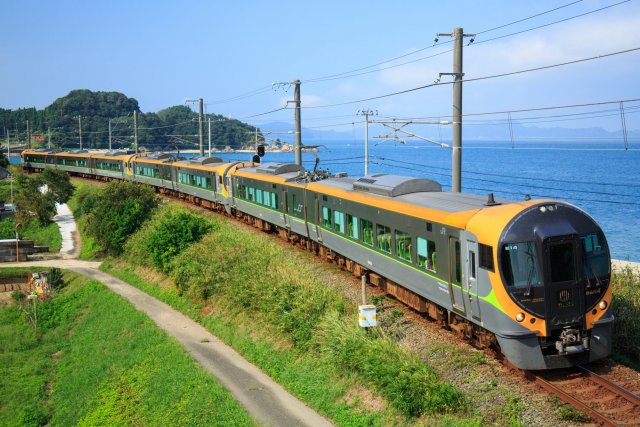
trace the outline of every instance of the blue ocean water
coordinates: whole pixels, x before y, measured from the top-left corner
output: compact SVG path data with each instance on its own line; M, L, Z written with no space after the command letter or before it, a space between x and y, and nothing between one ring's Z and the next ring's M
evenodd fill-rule
M462 158L462 191L484 195L491 191L497 197L521 201L527 193L534 199L549 198L564 200L577 206L592 216L602 227L608 240L613 258L640 262L640 145L636 143L626 151L622 142L516 142L513 148L511 142L464 142ZM369 146L369 173L386 173L430 178L442 183L444 191L451 191L451 150L426 143L409 141L405 144L389 142L376 145L374 139ZM355 177L364 175L364 143L360 141L330 141L319 147L317 153L303 152L303 164L308 170L313 168L316 155L320 158L319 167L335 172L345 172ZM262 162L294 162L294 153L267 152ZM252 153L215 153L225 160L250 160Z

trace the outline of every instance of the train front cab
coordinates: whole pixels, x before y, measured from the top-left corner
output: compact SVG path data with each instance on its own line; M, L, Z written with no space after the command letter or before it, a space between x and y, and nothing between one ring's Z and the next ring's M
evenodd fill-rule
M498 247L498 265L504 287L511 300L517 305L516 314L511 316L517 324L527 328L513 328L509 333L506 325L496 335L503 352L514 365L528 369L549 369L567 367L601 359L610 355L613 320L611 309L610 270L610 258L606 240L600 228L587 214L568 204L554 202L529 207L509 223L502 234Z

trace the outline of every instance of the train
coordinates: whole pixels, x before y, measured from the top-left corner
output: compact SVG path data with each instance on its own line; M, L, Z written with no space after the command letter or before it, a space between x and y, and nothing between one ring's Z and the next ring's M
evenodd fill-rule
M366 275L367 280L427 317L443 323L481 347L495 348L516 368L534 370L565 368L606 358L611 353L613 325L610 252L603 231L593 218L573 204L558 200L525 198L517 201L465 193L444 192L440 183L424 178L379 173L360 177L351 177L287 163L227 162L215 157L179 158L169 153L85 152L62 152L42 149L23 151L24 168L33 172L55 167L77 176L106 180L132 180L153 186L162 194L176 196L238 218L324 256L358 276Z

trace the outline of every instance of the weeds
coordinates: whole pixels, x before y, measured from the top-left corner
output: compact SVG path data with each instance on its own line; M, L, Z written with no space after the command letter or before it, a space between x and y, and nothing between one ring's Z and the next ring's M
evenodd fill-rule
M616 320L614 326L614 337L613 341L614 353L620 358L627 359L637 366L640 365L640 328L637 321L640 316L640 274L629 267L625 268L615 272L612 278L613 309Z

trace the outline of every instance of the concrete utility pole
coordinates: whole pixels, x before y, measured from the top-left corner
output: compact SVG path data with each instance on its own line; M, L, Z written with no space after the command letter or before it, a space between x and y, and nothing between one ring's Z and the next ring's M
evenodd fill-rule
M461 192L461 175L462 141L461 137L462 133L462 79L464 75L463 70L463 37L474 37L476 34L464 34L462 28L455 28L453 33L439 33L437 37L444 36L452 37L454 42L453 65L453 73L440 73L440 76L445 75L451 75L454 77L453 90L452 132L452 192Z
M203 100L204 99L200 98L198 99L199 105L199 145L200 157L204 157L204 150L203 145L204 141L203 114Z
M298 165L302 165L301 144L301 112L300 89L300 80L294 80L294 92L295 114L295 140L294 144L295 156L295 163Z
M48 136L48 148L51 149L51 135L50 128L49 126L47 130Z
M368 151L368 133L369 119L369 115L377 115L377 111L375 111L368 109L363 110L359 110L356 115L361 115L365 116L365 148L364 171L364 175L367 176L368 174L368 164L369 160Z
M82 116L78 116L79 130L79 149L81 150L83 149L82 136Z
M134 110L133 114L134 128L134 142L135 152L137 155L138 151L138 134L137 115L137 111Z
M111 123L111 119L109 119L108 124L108 148L110 152L112 149L112 132Z
M208 117L208 156L211 157L211 117Z
M27 141L27 145L30 150L31 147L31 138L29 125L29 121L27 119L26 123Z

